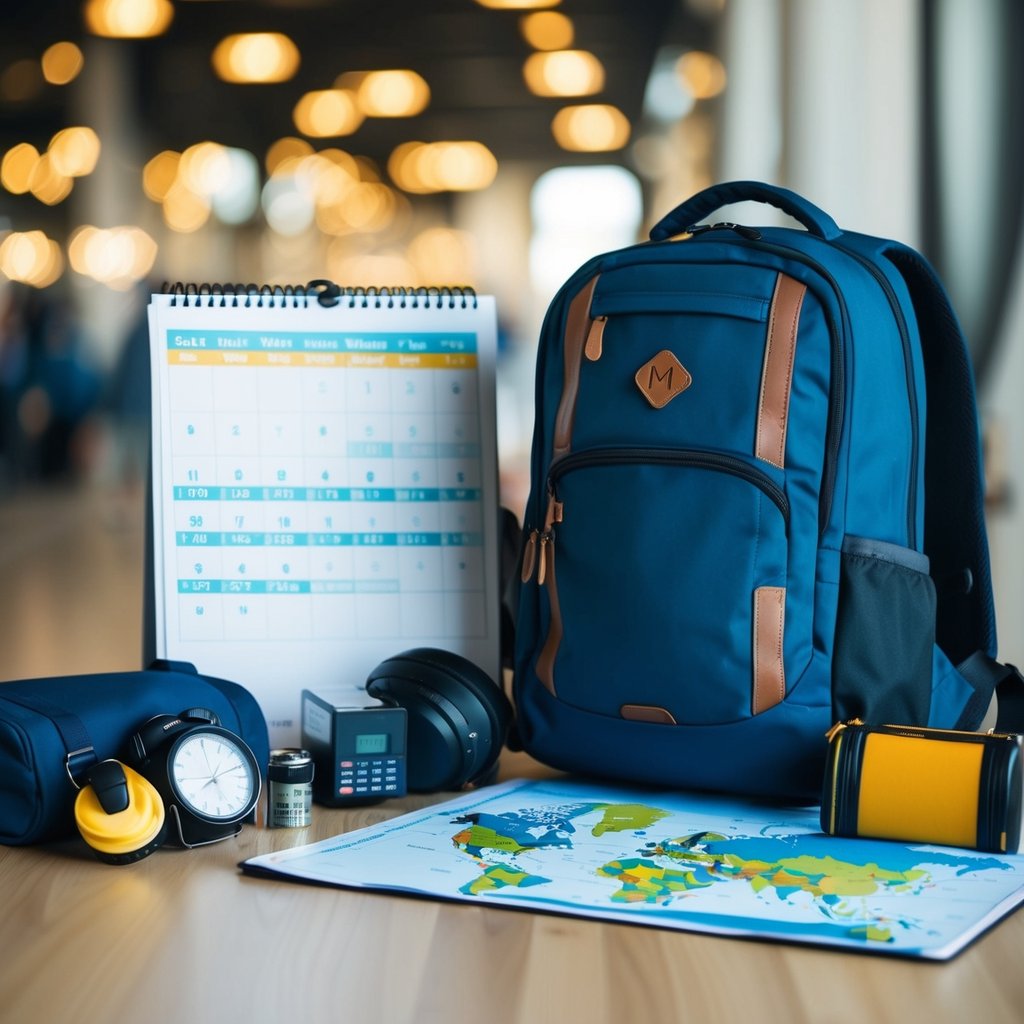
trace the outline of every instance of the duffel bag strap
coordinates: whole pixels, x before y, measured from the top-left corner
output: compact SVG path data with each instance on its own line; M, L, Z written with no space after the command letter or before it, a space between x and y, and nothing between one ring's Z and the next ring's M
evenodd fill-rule
M37 695L28 696L24 694L12 695L0 691L0 697L44 716L52 722L60 735L66 749L65 766L69 779L76 788L81 788L86 773L98 760L89 734L83 723L75 714L44 698Z

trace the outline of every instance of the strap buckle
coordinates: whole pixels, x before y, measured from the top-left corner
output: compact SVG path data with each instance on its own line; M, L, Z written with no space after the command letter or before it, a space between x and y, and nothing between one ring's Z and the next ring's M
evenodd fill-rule
M65 759L65 770L69 779L76 790L80 790L82 785L75 776L80 776L97 761L97 756L93 747L90 745L69 751Z

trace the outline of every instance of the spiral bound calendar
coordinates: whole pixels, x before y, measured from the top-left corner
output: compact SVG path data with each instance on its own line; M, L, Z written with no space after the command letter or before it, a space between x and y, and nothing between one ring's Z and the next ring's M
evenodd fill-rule
M153 622L155 656L192 662L200 672L237 681L260 701L274 746L298 744L301 689L362 683L378 662L409 647L434 646L465 655L497 680L499 676L498 496L495 415L496 318L494 300L467 290L340 289L326 281L292 288L179 285L152 298L149 309L153 396Z

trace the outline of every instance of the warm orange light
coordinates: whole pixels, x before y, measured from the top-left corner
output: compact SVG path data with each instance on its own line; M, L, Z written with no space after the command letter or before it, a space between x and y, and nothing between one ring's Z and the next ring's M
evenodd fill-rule
M40 288L53 284L63 272L63 259L59 245L39 230L24 232L11 232L0 243L0 272L10 279Z
M373 232L382 230L392 222L396 211L396 203L394 194L390 188L384 184L371 182L360 182L349 189L340 202L333 207L334 217L341 221L350 231Z
M388 171L395 183L405 191L415 193L480 190L489 186L497 175L498 161L484 144L473 141L447 141L431 143L409 142L396 148L389 159Z
M148 161L143 169L143 189L148 198L156 202L162 202L177 178L179 164L182 155L175 151L166 150L159 153Z
M430 99L430 90L426 81L414 71L405 69L371 71L361 75L356 95L358 106L366 116L379 117L405 117L417 115L426 108Z
M47 48L41 59L41 67L46 81L55 85L65 85L72 81L80 72L84 64L84 59L81 49L71 41L60 41Z
M473 281L475 249L473 237L469 233L446 227L432 227L421 231L408 245L408 257L417 270L417 277L426 285L456 282L464 284Z
M81 177L92 173L98 160L101 149L100 141L95 131L90 127L77 126L64 129L56 133L50 141L48 152L55 170L59 173L69 177Z
M220 78L228 82L254 84L276 83L290 80L297 72L300 62L300 53L294 42L286 35L279 33L248 33L228 36L217 45L212 56L212 63L215 71Z
M74 271L118 290L126 290L149 273L155 261L157 250L156 242L141 228L130 226L102 229L87 225L77 230L71 237L68 248L69 263Z
M226 147L215 142L205 141L190 146L182 154L178 169L178 177L189 190L201 196L211 196L226 185L230 177L231 166Z
M329 148L321 151L317 154L319 160L339 169L347 177L353 180L360 180L362 167L358 159L343 150L336 148Z
M571 19L564 15L553 11L544 11L524 15L520 22L520 29L527 43L538 50L563 50L571 47L574 37L574 27Z
M273 175L285 170L287 165L312 153L314 148L308 141L294 137L286 137L279 139L270 146L265 157L264 163L268 174Z
M193 192L179 180L172 185L163 202L163 218L168 227L177 232L188 233L198 230L206 223L210 216L211 208L209 201L204 197Z
M33 172L40 159L40 154L33 145L26 143L20 143L8 150L0 164L0 184L12 194L23 194L29 191Z
M422 153L427 147L426 143L415 141L401 144L393 150L389 158L387 166L388 172L392 180L404 191L417 193L430 191L423 184L422 176L417 166Z
M47 205L56 205L69 195L73 186L73 180L68 176L63 174L55 165L51 155L49 152L43 154L33 169L30 182L30 189L34 197Z
M676 69L685 87L695 99L709 99L721 93L725 88L727 78L725 68L720 59L714 55L703 51L690 51L681 56L676 65Z
M526 60L523 70L525 80L532 93L541 96L559 96L563 97L591 95L603 89L605 77L603 65L593 54L582 50L560 50L534 53Z
M174 9L170 0L87 0L82 12L88 30L97 35L116 38L142 38L160 35L167 30L174 16Z
M590 104L566 107L557 113L552 123L552 132L558 144L566 150L582 152L601 152L622 149L629 139L631 129L629 121L621 111L612 105Z
M299 132L312 137L336 137L352 134L362 123L364 115L358 108L353 93L344 89L328 89L308 92L301 97L293 111L293 120Z
M336 149L310 155L294 163L291 170L309 189L315 202L318 207L329 207L339 203L360 180L359 169L354 158L340 150Z
M348 251L345 239L335 239L328 251L327 270L332 279L351 287L375 287L384 284L392 286L414 287L419 285L415 269L400 252L354 253Z

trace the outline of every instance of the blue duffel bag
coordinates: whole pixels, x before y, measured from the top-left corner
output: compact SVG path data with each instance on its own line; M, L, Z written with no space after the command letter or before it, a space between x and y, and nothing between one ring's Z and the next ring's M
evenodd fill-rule
M23 845L70 837L76 833L74 807L77 790L93 765L109 758L121 758L131 737L141 725L157 715L179 715L183 709L202 708L214 713L223 727L241 737L252 751L264 775L270 754L266 721L255 698L238 683L199 675L191 663L156 661L147 670L19 680L0 684L0 844Z

